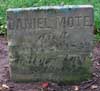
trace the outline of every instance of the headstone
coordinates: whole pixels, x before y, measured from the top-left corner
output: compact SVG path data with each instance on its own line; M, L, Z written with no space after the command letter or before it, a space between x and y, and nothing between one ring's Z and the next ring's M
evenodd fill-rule
M7 11L7 15L8 37L9 57L9 59L11 67L11 77L13 81L20 82L40 81L44 81L65 82L80 82L80 81L89 79L91 76L91 59L90 54L92 53L93 43L93 7L90 5L75 5L77 6L71 5L67 5L69 6L48 6L42 7L22 8L8 9Z

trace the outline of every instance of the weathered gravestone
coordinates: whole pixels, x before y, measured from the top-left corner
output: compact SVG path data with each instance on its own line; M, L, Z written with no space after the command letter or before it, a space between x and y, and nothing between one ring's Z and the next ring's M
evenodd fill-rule
M91 75L91 69L90 71L91 66L90 53L91 55L93 44L93 7L89 5L73 6L74 5L70 6L54 6L27 8L10 9L7 11L8 25L8 37L9 55L9 59L11 66L11 76L13 80L18 82L18 81L22 82L23 81L27 82L28 81L44 81L65 82L73 82L77 81L78 82L84 80L89 79Z

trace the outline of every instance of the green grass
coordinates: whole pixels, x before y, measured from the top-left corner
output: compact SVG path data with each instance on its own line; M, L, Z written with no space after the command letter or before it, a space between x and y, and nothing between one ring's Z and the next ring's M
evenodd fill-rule
M95 37L96 41L100 41L100 33L97 33Z
M95 19L95 25L97 29L100 29L100 0L0 0L0 33L6 33L6 26L5 28L6 24L6 10L9 8L14 8L21 7L19 8L24 7L33 7L37 6L52 5L59 5L66 4L64 5L75 4L73 5L82 4L92 4L94 7L94 12L95 10L94 14L95 18L94 21Z

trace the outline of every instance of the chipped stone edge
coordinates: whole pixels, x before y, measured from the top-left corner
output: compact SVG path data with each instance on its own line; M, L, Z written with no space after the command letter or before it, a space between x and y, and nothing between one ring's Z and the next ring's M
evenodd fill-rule
M34 10L32 11L37 10L48 10L52 9L56 10L54 9L58 10L63 9L67 9L72 8L70 9L77 8L93 8L93 6L91 5L65 5L63 6L44 6L36 7L22 8L10 8L6 11L8 12L12 11L13 12L18 12L23 11Z

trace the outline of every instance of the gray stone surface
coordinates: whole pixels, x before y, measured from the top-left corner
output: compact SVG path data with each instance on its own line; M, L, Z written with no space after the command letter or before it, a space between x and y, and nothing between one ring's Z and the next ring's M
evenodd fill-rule
M9 59L11 66L11 72L12 70L11 78L15 81L21 81L19 82L26 81L24 82L31 81L45 81L66 82L70 82L72 81L77 82L83 80L85 80L89 78L91 73L90 68L91 63L90 60L90 55L92 51L93 45L93 22L94 24L93 17L93 7L89 5L84 5L78 6L80 5L74 6L69 6L71 5L67 6L54 6L44 7L24 8L9 9L8 8L7 13L8 39L9 55Z

